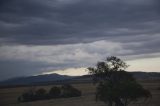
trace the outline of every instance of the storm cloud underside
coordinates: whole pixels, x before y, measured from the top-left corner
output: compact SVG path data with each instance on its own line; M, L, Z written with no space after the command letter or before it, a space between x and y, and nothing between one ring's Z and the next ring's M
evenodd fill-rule
M33 0L1 0L0 3L0 64L1 73L0 75L1 79L18 76L27 75L39 74L49 70L57 70L70 68L87 67L92 65L108 56L113 55L118 56L125 60L134 60L140 58L155 58L160 57L160 4L159 0L96 0Z

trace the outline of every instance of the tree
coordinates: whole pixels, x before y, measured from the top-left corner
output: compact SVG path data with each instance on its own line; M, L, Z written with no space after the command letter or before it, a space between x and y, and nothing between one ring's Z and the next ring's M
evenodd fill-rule
M61 93L61 89L58 87L52 87L49 92L49 96L52 98L56 98L60 97Z
M32 89L28 90L21 95L17 98L18 102L27 102L39 100L51 99L54 98L54 99L56 98L60 98L64 97L67 98L72 97L76 97L81 96L81 91L68 84L61 86L61 88L59 87L52 87L49 91L48 93L45 89L41 88L37 89L38 90Z
M130 73L126 72L125 70L128 66L127 64L117 57L111 56L112 57L108 57L105 61L97 63L96 67L89 67L88 69L90 74L93 75L93 79L95 83L98 83L96 94L96 99L104 102L110 106L114 106L112 105L119 106L127 106L130 102L139 100L137 99L139 98L143 98L147 99L147 98L151 97L151 93L147 90L145 89L139 84L137 82Z
M46 99L46 90L42 88L38 89L35 93L35 95L34 95L36 100Z
M18 96L18 101L21 102L27 102L35 100L34 97L34 92L31 88L31 90L29 90L25 92L19 97Z
M76 97L81 96L81 91L68 84L66 84L61 87L62 91L62 97L68 98L69 97Z

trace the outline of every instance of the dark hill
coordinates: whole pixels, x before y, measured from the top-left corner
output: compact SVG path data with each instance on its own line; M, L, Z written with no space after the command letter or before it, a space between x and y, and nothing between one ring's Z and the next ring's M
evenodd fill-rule
M22 77L13 78L0 82L1 87L2 86L13 85L34 85L38 84L51 82L64 80L68 80L73 78L75 77L70 76L55 74L47 74L43 75L38 75L36 76Z
M25 77L21 77L9 79L4 81L0 82L0 86L1 88L5 87L22 86L27 86L44 85L57 84L74 83L87 83L92 82L92 77L91 75L77 76L70 76L55 74L47 74L43 75L33 76ZM160 79L160 73L156 72L129 72L137 79Z

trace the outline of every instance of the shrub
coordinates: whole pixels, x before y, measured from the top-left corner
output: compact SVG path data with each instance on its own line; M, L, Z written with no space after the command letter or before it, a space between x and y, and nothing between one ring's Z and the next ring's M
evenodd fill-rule
M58 87L52 87L50 90L48 96L49 94L49 98L59 98L61 95L61 89Z
M30 90L26 92L25 92L20 96L17 98L19 102L28 102L37 100L41 100L55 98L66 97L66 98L70 97L74 97L81 96L81 91L79 91L79 90L75 88L70 85L66 84L68 85L63 85L61 88L57 87L52 87L49 91L49 93L47 93L45 89L41 88L35 91L36 90Z
M19 98L18 96L18 101L21 102L27 102L35 100L34 99L34 92L32 90L28 90L30 91L24 92Z
M61 87L62 91L62 97L74 97L81 96L81 91L80 91L72 86L68 84L66 85L64 85Z
M41 88L36 91L34 96L36 100L46 99L47 97L46 90L42 88Z

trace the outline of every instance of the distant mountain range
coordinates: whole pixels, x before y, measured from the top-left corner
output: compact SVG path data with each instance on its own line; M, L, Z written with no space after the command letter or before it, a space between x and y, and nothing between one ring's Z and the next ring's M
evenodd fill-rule
M74 76L70 76L55 74L45 74L43 75L31 76L25 77L21 77L13 78L3 81L0 82L0 86L5 86L20 85L34 85L43 83L56 82L67 80L74 78L75 78Z
M0 82L0 87L9 86L7 87L18 86L23 86L40 85L45 85L54 84L71 83L79 83L92 82L92 78L91 75L77 76L70 76L55 74L44 74L46 75L41 75L25 77L19 77L10 79L3 81ZM160 73L158 72L129 72L132 73L135 78L138 79L160 79Z
M132 73L133 76L137 79L160 79L160 72L129 72Z

